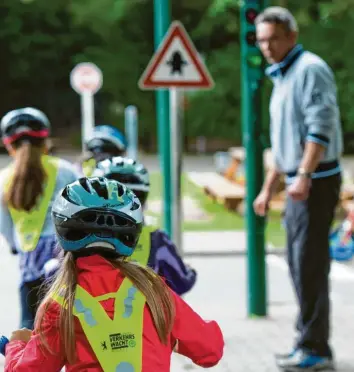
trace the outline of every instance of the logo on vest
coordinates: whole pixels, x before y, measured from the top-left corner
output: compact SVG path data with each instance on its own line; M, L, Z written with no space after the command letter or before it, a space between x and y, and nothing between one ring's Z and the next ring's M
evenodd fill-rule
M25 241L28 242L31 240L33 235L31 234L26 234L25 237Z
M140 243L139 242L135 248L135 251L142 251L143 249L143 245Z
M126 333L121 333L113 334L109 335L111 347L112 350L116 350L123 349L136 346L135 335L132 333L128 332Z

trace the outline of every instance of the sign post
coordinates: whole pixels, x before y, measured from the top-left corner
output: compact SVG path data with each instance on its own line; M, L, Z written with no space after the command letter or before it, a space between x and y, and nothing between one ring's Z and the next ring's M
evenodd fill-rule
M72 87L81 97L82 130L82 149L84 152L84 145L87 139L91 136L95 125L94 110L94 94L98 92L102 85L103 79L101 70L97 66L92 63L80 63L73 69L70 75L70 82Z
M183 133L182 129L183 123L182 119L181 98L182 96L179 88L172 87L170 90L170 104L171 148L171 161L172 191L172 196L173 206L172 210L173 232L172 238L180 254L183 255L182 232L182 227L183 211L181 195L181 190L182 184L181 180L182 168L182 155Z
M267 312L266 277L265 250L265 223L264 218L255 215L253 208L253 203L261 189L263 181L263 160L262 127L261 93L263 74L263 60L260 52L256 45L256 28L254 22L264 5L264 0L254 0L244 2L241 8L241 25L242 95L242 115L243 141L246 152L246 177L247 181L246 202L247 230L248 274L248 310L249 316L265 316Z
M127 146L127 156L132 159L137 160L138 150L138 114L137 107L132 105L128 105L125 110L125 133L128 145Z
M170 141L169 110L169 93L168 89L160 89L155 92L156 98L156 113L158 132L158 145L163 185L163 222L164 228L167 234L172 238L172 212L171 208L172 200L171 170ZM157 50L165 35L170 24L170 7L170 0L153 0L154 10L154 42L155 50Z
M183 217L181 193L182 153L183 136L182 133L182 89L210 89L214 87L214 82L182 23L175 21L171 25L155 54L143 74L139 82L140 88L144 90L155 90L168 88L170 93L170 121L171 147L170 152L171 156L172 184L172 238L178 249L180 254L183 255L182 240L182 221Z

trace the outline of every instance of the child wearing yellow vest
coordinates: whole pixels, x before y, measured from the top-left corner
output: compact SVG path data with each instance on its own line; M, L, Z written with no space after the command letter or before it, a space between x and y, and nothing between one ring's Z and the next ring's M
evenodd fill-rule
M197 273L194 269L187 265L179 254L175 245L170 239L166 233L150 222L150 216L145 216L144 221L144 227L137 247L131 259L147 265L166 280L166 282L177 294L182 295L191 290L196 283ZM134 192L139 199L144 210L145 210L150 189L150 182L148 170L140 163L132 159L121 157L114 157L104 160L98 163L92 175L101 176L115 180L124 184Z
M39 299L39 290L45 276L46 264L56 256L56 244L53 225L50 215L50 206L59 190L69 183L77 179L78 175L72 170L72 166L66 161L46 155L50 126L49 121L45 114L35 108L25 108L9 112L2 118L1 123L2 140L13 160L11 164L0 172L0 232L5 238L11 249L19 254L21 277L20 289L21 309L21 327L32 328Z
M123 156L125 153L127 145L126 139L120 130L110 125L99 125L94 128L92 135L85 143L85 152L78 165L79 170L84 175L88 177L92 175L92 173L96 167L97 162L115 156Z
M139 199L121 183L103 178L82 178L66 187L57 198L53 206L52 213L58 239L64 251L64 259L54 282L39 309L34 333L25 329L14 332L5 349L5 372L18 371L59 371L64 365L67 372L81 371L102 372L169 372L172 350L188 357L196 364L205 368L216 366L223 354L224 340L217 322L203 320L150 269L126 259L133 254L142 229L143 215Z

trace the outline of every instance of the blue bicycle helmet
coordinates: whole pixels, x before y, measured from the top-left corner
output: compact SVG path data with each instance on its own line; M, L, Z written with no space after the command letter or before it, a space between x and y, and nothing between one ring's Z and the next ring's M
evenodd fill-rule
M106 159L97 163L96 168L93 173L94 176L106 177L106 178L115 180L123 184L134 192L139 199L142 205L144 205L146 201L150 188L149 174L144 165L132 159L121 157L115 157L108 159Z
M64 187L56 199L52 208L52 215L58 239L64 251L80 252L84 253L91 250L113 253L118 256L130 256L133 252L141 232L143 220L143 214L140 202L133 192L119 182L101 177L84 177Z
M106 125L101 125L94 128L93 133L86 143L87 150L95 154L98 153L106 153L111 154L114 156L122 155L126 151L127 143L125 138L123 134L119 130L112 126Z
M330 255L331 259L338 261L347 261L351 260L354 256L354 240L351 232L345 230L345 226L342 225L331 233L329 237Z

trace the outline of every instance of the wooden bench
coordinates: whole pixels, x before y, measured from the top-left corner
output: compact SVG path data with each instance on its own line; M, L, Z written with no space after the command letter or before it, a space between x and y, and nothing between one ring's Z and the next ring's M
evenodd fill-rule
M205 194L213 200L224 205L228 209L233 211L237 210L240 204L245 198L245 189L241 186L235 184L227 180L223 177L215 173L213 178L209 178L208 184L203 187Z
M231 157L231 163L229 167L226 171L224 175L226 178L233 181L236 173L240 167L245 161L246 157L246 153L244 148L242 147L233 147L228 150L228 151ZM269 169L269 168L273 167L274 162L273 161L273 157L270 149L265 149L263 153L263 158L265 170Z

